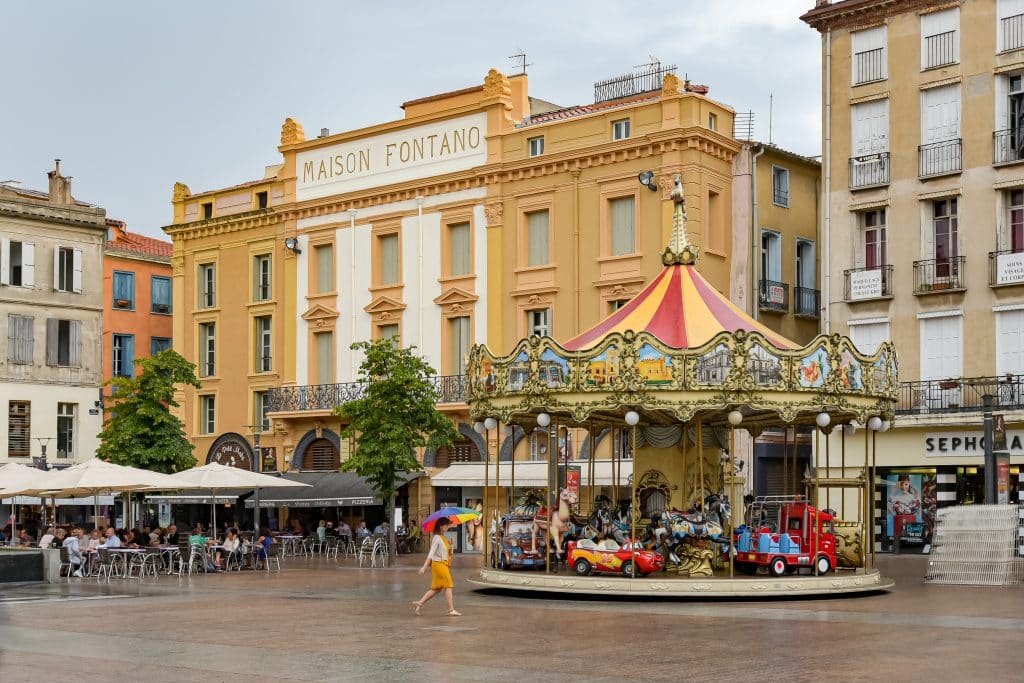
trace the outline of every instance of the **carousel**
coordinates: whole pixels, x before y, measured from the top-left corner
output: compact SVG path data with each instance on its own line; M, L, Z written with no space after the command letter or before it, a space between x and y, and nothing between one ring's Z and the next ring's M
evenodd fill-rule
M532 434L547 465L496 456L487 466L484 501L484 567L472 581L477 587L590 594L733 596L854 593L884 589L894 585L874 568L873 507L874 433L887 428L895 407L898 367L892 343L882 343L873 356L862 355L847 337L822 335L802 347L752 319L711 286L696 268L700 249L688 241L683 188L678 174L670 196L674 203L671 241L661 257L665 268L640 294L592 328L563 343L547 337L522 339L508 356L496 356L481 344L471 350L467 372L470 410L478 433L499 430L511 438ZM785 495L760 495L746 482L755 481L750 444L766 430L813 432L816 442L811 461L798 473L795 457ZM829 453L828 433L842 429L840 453ZM600 442L611 457L596 458ZM583 445L575 459L572 435Z

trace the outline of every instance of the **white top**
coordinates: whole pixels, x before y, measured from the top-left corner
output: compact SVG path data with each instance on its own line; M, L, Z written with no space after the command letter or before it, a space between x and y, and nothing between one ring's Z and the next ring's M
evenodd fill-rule
M239 549L240 541L237 537L234 539L226 538L222 545L223 549L229 552L235 552Z
M441 535L439 534L434 534L432 540L430 548L428 552L428 556L431 561L445 561L449 559L447 548Z

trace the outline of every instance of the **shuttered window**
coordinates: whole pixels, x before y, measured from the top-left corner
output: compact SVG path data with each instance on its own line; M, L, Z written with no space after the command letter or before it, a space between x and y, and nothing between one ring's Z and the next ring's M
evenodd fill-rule
M400 280L399 238L397 234L391 234L379 237L380 255L380 281L381 285L388 285L397 284Z
M114 334L112 340L112 376L134 377L134 335Z
M550 261L550 243L549 214L547 210L526 213L527 235L527 266L534 266L547 265Z
M159 276L152 276L151 281L151 311L155 313L168 314L172 312L172 282L170 278Z
M117 271L113 271L113 306L118 309L122 309L131 310L135 308L135 274L131 272Z
M8 315L8 361L13 364L24 364L31 365L34 360L34 318L26 316Z
M65 292L82 293L82 249L59 247L54 250L54 280L53 285L55 290Z
M47 365L61 367L81 367L81 321L65 320L49 318L47 322Z
M461 276L470 274L471 267L470 246L470 226L468 222L449 225L450 276Z
M636 249L635 216L635 198L631 196L609 200L609 207L611 230L611 256L627 255L635 253Z
M17 458L17 457L26 458L30 457L31 405L29 401L9 401L8 414L8 457Z
M303 469L312 470L338 470L340 467L340 456L338 451L330 440L324 438L320 438L312 442L309 447L303 465Z

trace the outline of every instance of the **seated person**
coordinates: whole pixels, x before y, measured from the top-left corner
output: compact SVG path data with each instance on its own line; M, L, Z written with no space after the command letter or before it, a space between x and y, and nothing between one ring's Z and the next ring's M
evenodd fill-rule
M367 528L365 520L359 522L359 524L355 531L357 539L362 539L367 538L372 536L371 531Z
M273 536L267 527L261 527L259 536L255 545L255 557L257 561L257 567L259 567L259 562L264 561L268 558L271 545L275 542Z
M164 542L170 545L178 545L179 541L179 534L176 525L172 524L168 526L164 535Z
M50 527L46 529L46 533L41 537L38 543L38 548L48 548L52 546L55 536L54 529Z
M22 529L19 535L18 545L24 547L30 547L35 544L35 538L29 533L27 529Z
M240 564L241 556L241 539L239 538L237 529L232 527L227 530L225 539L222 544L222 549L217 551L216 558L216 562L219 567L223 556L224 561L224 568L226 568L230 559L235 558Z
M109 549L118 548L122 546L121 540L116 533L115 527L107 527L105 534L105 541L101 543L96 547L100 548Z
M197 524L192 534L189 538L189 545L197 548L201 548L205 550L206 546L211 545L214 541L205 536L201 525ZM207 571L219 571L219 569L211 558L207 554L206 559L206 567Z
M94 528L90 533L89 537L88 542L85 549L88 551L94 551L100 546L101 540L101 534L99 530Z
M326 541L327 524L326 520L321 519L317 528L316 533L318 542L322 544Z
M81 578L83 575L82 568L84 559L81 550L80 542L84 536L82 528L77 527L72 530L72 534L68 536L63 540L62 547L67 549L68 556L71 566L69 575Z
M345 537L351 539L352 533L351 527L344 521L342 520L338 522L336 527L335 532L338 537Z

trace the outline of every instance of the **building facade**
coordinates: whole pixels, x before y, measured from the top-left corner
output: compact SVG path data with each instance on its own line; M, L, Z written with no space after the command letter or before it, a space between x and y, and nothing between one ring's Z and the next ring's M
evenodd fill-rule
M103 277L104 317L103 342L103 382L117 376L134 377L136 372L136 361L172 347L173 316L171 257L172 244L127 231L124 222L108 219L104 253ZM110 396L110 387L105 387L105 396Z
M184 392L184 418L198 458L218 459L228 446L240 463L253 455L248 424L259 430L264 469L335 469L348 451L330 409L358 393L358 355L349 350L353 341L395 336L403 346L415 345L437 371L442 410L451 415L464 439L453 448L423 454L424 467L432 474L457 462L478 462L487 454L528 459L538 454L536 440L518 435L481 437L470 428L464 394L465 356L474 343L507 353L520 338L535 334L566 340L614 311L659 273L672 204L667 195L676 173L683 175L692 241L702 247L702 272L720 291L731 292L736 234L733 161L744 144L732 137L733 110L707 97L707 88L681 81L672 70L627 76L596 94L593 104L563 108L530 96L526 75L508 77L492 69L481 85L406 102L402 119L362 129L308 139L300 125L289 118L282 127L279 163L267 169L266 179L203 194L175 186L175 223L165 228L174 245L175 347L199 364L204 387ZM411 510L432 508L436 500L479 499L481 482L435 493L425 486L410 486ZM791 308L768 315L782 328L802 325ZM742 227L743 258L752 251L749 219ZM780 219L774 224L784 233L792 222Z
M823 289L828 298L822 314L825 331L849 334L862 350L874 350L880 340L893 339L900 353L902 385L896 424L876 437L879 475L889 483L880 487L878 535L884 548L893 538L892 504L901 487L915 490L928 528L937 504L981 502L983 396L991 395L1009 428L1009 463L1001 471L1008 500L1017 501L1018 474L1024 455L1021 448L1024 358L1024 173L1021 128L1024 98L1024 3L1012 0L948 2L850 0L819 4L801 18L822 34L824 163Z
M0 338L0 461L30 464L45 452L49 465L69 465L94 457L102 424L100 387L102 382L103 248L106 221L104 209L72 199L70 179L61 175L59 162L49 174L49 192L30 191L10 182L0 186L0 314L5 332Z

